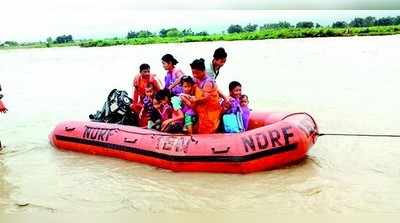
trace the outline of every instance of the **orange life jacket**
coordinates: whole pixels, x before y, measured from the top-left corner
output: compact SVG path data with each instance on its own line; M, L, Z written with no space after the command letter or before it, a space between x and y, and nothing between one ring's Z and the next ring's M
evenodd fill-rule
M219 95L217 87L214 81L210 81L204 85L202 90L200 87L196 86L195 95L197 98L205 96L207 99L198 102L195 106L195 110L198 116L198 122L196 127L195 125L195 132L197 129L197 133L204 134L213 133L217 132L220 123L220 119L222 111L221 106L219 102Z

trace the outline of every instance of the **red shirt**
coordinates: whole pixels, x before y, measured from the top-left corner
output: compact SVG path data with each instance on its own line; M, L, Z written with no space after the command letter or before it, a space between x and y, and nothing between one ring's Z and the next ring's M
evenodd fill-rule
M148 79L144 78L143 78L141 74L139 74L134 78L133 83L133 104L141 103L141 98L144 97L145 93L145 88L149 82L150 83L152 84L154 88L153 87L154 92L158 92L160 90L160 86L159 82L158 82L155 74L150 74L150 76Z

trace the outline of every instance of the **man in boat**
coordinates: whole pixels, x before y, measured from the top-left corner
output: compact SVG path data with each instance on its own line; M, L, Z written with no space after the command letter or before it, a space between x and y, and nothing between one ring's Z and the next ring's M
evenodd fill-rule
M227 54L224 48L220 47L221 48L217 48L214 52L212 61L209 63L206 62L205 64L206 68L206 73L209 77L215 81L219 74L220 70L220 69L226 62ZM225 100L223 101L227 101L227 97L221 92L223 91L218 90L219 96Z
M221 48L217 48L214 52L212 61L210 63L206 63L206 69L207 75L213 79L214 81L218 77L220 70L220 69L226 62L227 54L224 48L220 47Z
M152 84L153 88L154 91L157 92L161 89L160 84L155 74L150 73L150 66L147 64L141 64L139 68L139 74L136 75L133 81L133 102L131 107L132 111L139 113L141 109L143 106L143 104L141 104L142 98L145 97L145 93L146 87L148 84Z

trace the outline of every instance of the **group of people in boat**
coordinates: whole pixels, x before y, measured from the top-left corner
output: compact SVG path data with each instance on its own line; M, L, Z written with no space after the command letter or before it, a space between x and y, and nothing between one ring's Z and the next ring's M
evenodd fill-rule
M219 48L215 50L211 63L205 63L204 59L196 59L190 64L192 76L186 75L177 67L178 61L173 55L169 54L164 55L161 59L163 68L167 71L164 80L165 85L162 87L155 74L150 73L150 66L147 64L141 64L139 68L139 74L134 78L133 85L133 102L131 106L132 111L138 114L140 127L171 133L184 133L189 134L196 133L200 134L222 132L241 132L247 130L249 121L250 110L248 106L249 101L247 96L242 93L242 87L240 83L236 81L229 82L229 96L225 96L216 84L216 80L219 74L219 70L226 62L227 54L224 48Z

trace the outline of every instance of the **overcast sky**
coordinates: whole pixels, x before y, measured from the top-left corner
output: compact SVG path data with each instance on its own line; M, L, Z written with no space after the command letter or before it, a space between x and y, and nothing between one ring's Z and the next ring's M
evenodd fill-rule
M330 24L334 21L343 20L348 21L357 16L362 17L371 15L378 17L400 15L400 0L254 0L202 0L198 1L184 0L169 0L165 1L157 0L67 0L63 1L55 0L2 0L0 12L0 43L7 40L26 41L44 41L49 36L54 38L59 35L68 34L73 35L75 39L90 38L124 37L129 30L139 31L143 29L156 32L163 28L175 27L180 28L191 28L196 32L205 30L211 33L224 31L231 24L239 24L243 25L250 23L262 24L283 21L288 21L294 24L299 21L309 20L324 25ZM382 10L366 11L342 10L343 9L394 9L389 11ZM329 10L317 10L319 9L331 9Z

